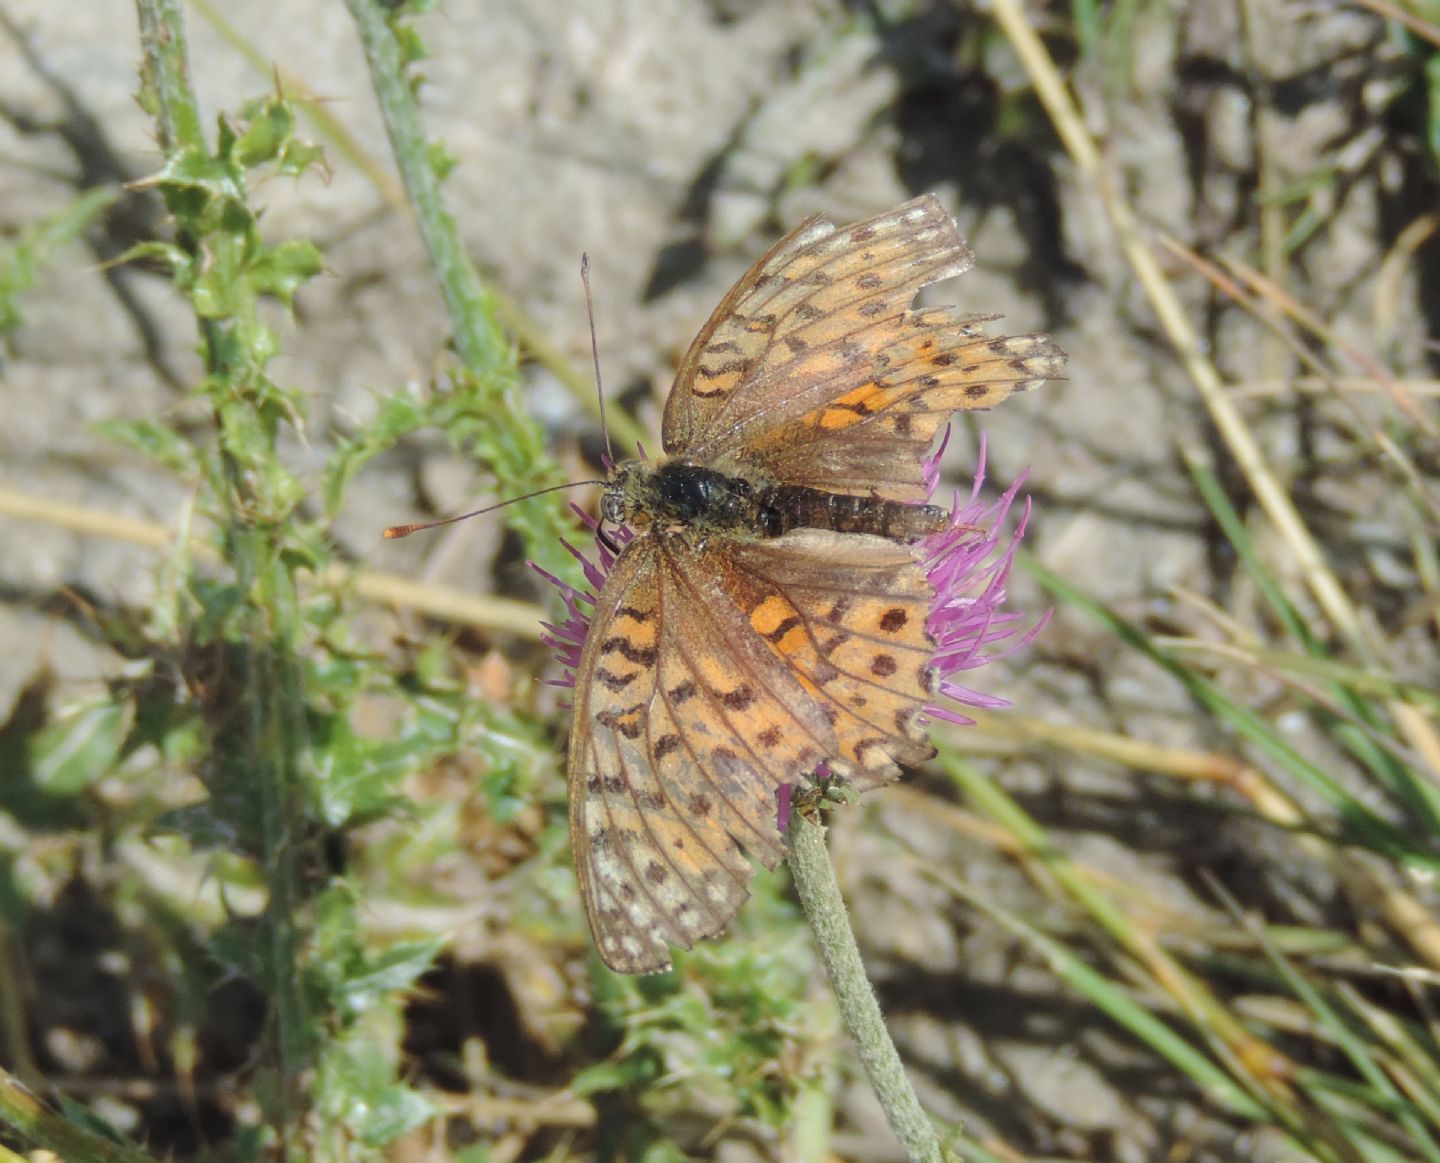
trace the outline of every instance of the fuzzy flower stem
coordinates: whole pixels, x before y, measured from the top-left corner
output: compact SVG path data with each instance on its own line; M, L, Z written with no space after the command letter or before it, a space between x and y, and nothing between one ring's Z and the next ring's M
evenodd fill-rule
M887 1030L876 997L868 980L829 857L823 824L806 821L803 813L793 812L787 828L788 860L797 892L840 1007L843 1020L856 1045L859 1058L892 1127L912 1163L941 1163L941 1150L936 1132L904 1071L899 1054Z
M476 373L506 372L510 363L509 346L497 320L494 303L466 251L453 218L445 207L440 181L422 123L418 103L411 88L397 37L387 19L389 6L377 0L346 0L370 65L370 73L400 175L410 199L453 326L455 345L465 366Z

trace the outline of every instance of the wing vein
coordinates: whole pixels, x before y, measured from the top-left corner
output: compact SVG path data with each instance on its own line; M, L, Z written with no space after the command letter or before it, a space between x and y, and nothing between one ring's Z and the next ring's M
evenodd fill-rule
M682 717L676 713L675 704L657 675L656 691L691 761L691 768L699 773L716 796L734 809L733 805L712 777L706 765L702 762L691 737L691 732L684 727ZM675 653L684 660L686 670L698 680L701 676L697 669L681 635L674 635L672 640ZM722 855L709 846L697 830L692 829L692 833L701 845L739 886L743 891L745 887L743 880L732 873ZM658 778L660 768L656 765L657 779L662 793L682 818L693 814L690 805L678 803L664 781ZM757 842L763 842L763 835L751 825L745 812L735 812L755 831ZM661 625L667 635L669 623L662 616ZM664 591L661 586L659 599L663 607ZM647 742L649 738L649 724L647 720ZM697 688L704 689L702 684L697 681Z
M702 600L698 590L685 575L679 574L680 584L691 590L694 609L702 614L710 623L712 628L721 629L706 603ZM732 655L732 659L741 667L784 707L786 698L775 690L772 684L757 673L748 660ZM791 718L814 742L823 755L828 754L832 749L831 743L815 735L799 717L792 714ZM754 631L747 623L746 631L753 635ZM726 724L733 723L729 716L725 715ZM768 770L769 764L760 765Z
M806 605L793 599L786 584L750 570L751 574L772 587L798 613L807 638L812 646L816 660L832 666L853 681L873 690L880 690L892 695L896 693L892 684L879 681L859 671L836 664L828 658L822 649L816 631L816 621L809 613ZM865 641L878 643L894 651L924 658L927 652L922 648L888 638L881 638L845 627L845 633ZM880 722L856 708L833 700L841 711L889 736L901 738L890 725ZM815 666L807 664L809 677L815 679Z

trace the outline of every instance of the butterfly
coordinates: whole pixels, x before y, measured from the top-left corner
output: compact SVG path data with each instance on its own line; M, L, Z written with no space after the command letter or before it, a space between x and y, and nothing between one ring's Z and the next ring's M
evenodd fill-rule
M922 713L937 689L926 618L934 591L916 552L920 540L947 527L948 511L929 505L922 464L931 439L955 411L984 409L1061 371L1065 354L1043 335L989 338L980 325L994 316L962 316L952 308L912 308L919 289L967 270L973 259L939 200L928 194L861 223L839 229L817 214L783 237L728 293L689 347L663 409L663 457L616 465L601 501L604 519L632 532L602 580L578 660L568 761L571 842L585 911L601 960L614 971L639 974L669 967L671 946L686 948L723 930L749 895L750 855L771 869L785 856L776 810L777 791L825 770L863 791L932 756Z

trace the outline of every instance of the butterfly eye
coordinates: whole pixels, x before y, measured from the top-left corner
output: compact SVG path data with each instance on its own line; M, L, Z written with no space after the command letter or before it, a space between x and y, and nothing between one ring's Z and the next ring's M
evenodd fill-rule
M601 513L606 522L618 525L623 523L624 517L624 493L619 480L607 488L601 503Z

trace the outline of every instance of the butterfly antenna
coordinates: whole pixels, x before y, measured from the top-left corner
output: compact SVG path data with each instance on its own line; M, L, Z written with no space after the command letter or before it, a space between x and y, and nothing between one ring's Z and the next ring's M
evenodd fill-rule
M400 539L417 532L451 524L491 512L515 503L558 491L585 485L605 485L606 481L596 480L584 480L569 482L540 489L463 514L429 522L397 525L386 528L383 535L385 539Z
M588 253L582 253L580 272L585 294L592 350L592 357L598 400L599 416L605 441L608 465L613 466L614 462L613 451L605 413L605 403L598 350L598 342L593 307L593 299L589 275L589 264Z

